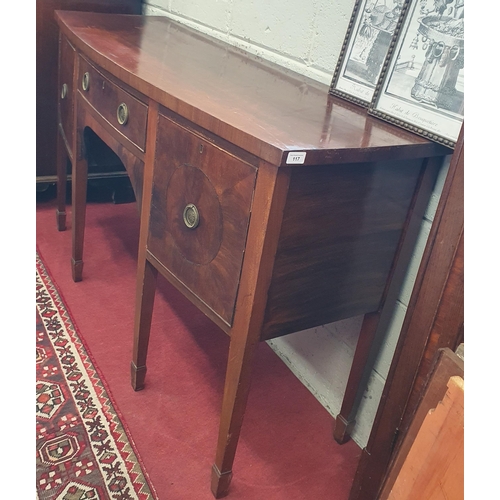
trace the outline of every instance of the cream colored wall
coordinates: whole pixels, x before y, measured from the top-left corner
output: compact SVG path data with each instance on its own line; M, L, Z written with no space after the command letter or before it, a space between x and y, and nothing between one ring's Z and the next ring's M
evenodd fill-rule
M145 0L144 14L165 15L255 54L327 84L330 82L333 68L336 63L355 0L318 1L276 0Z
M167 16L266 59L303 74L328 85L332 77L355 0L206 0L146 0L143 14ZM269 341L270 346L327 410L335 417L339 411L361 324L362 317L356 317ZM433 219L446 171L446 165L441 170L432 199L422 223L419 239L388 329L384 334L385 339L378 355L356 419L357 423L352 436L359 446L364 447L367 442L401 328L424 247Z

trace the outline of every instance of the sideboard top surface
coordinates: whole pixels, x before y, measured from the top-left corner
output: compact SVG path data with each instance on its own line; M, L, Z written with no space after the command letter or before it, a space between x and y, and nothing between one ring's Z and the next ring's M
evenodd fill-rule
M286 165L288 152L305 151L307 156L304 165L440 156L451 152L446 148L368 115L366 110L328 94L328 86L244 52L230 45L164 17L65 11L56 11L56 18L61 30L77 48L105 70L140 92L194 123L274 165Z

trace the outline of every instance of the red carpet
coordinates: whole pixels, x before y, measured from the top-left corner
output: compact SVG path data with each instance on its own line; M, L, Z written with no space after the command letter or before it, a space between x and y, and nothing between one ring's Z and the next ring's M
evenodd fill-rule
M37 256L36 298L36 421L37 458L36 463L36 488L38 500L81 499L96 499L149 500L156 497L148 484L119 416L99 375L57 290L53 285L43 264Z
M131 389L129 370L132 346L136 263L139 220L135 202L121 205L105 202L88 203L84 256L83 282L73 283L71 276L71 207L68 206L68 229L62 233L56 230L55 199L37 202L37 249L53 281L56 285L113 397L117 408L130 432L138 453L160 500L214 500L210 490L210 472L214 458L229 338L160 276L156 296L145 390L136 393ZM352 441L340 446L332 438L332 418L328 413L266 344L261 343L256 357L248 406L233 470L234 474L228 500L347 500L360 453L359 447Z

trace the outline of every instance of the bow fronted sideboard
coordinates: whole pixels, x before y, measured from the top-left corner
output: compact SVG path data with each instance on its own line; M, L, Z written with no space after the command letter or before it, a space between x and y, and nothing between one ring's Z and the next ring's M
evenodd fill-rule
M37 189L42 190L57 181L56 160L57 155L58 97L58 33L59 29L54 16L54 10L88 11L104 13L138 14L142 13L142 0L36 0L36 175ZM126 175L121 167L112 161L111 155L98 157L92 166L90 174L93 178L116 177ZM116 171L119 166L121 171Z
M132 182L140 212L136 313L132 367L132 386L136 391L145 387L146 360L157 273L166 278L231 338L217 447L212 472L212 492L217 498L227 494L250 385L252 359L258 342L358 315L365 315L340 414L336 418L334 439L344 443L352 429L368 355L383 311L391 305L406 269L438 169L448 149L367 115L366 110L327 94L329 87L260 59L164 17L57 12L60 33L60 138L72 160L72 216L73 250L71 262L75 282L83 279L83 266L88 134L96 134L120 157ZM58 206L58 223L64 227L64 207Z

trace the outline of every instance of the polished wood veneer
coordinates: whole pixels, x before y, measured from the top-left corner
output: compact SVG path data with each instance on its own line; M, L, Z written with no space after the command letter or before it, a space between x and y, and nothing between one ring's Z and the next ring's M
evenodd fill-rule
M307 169L292 169L287 199L268 297L262 335L266 339L377 310L381 301L394 258L394 251L401 237L417 181L421 173L421 160L371 163L343 164L335 166L318 166Z
M305 165L390 159L402 159L434 155L439 152L437 145L367 116L364 110L341 100L332 100L324 94L324 85L248 55L218 41L165 18L97 15L64 12L60 14L61 32L96 64L129 85L181 116L275 165L285 165L288 151L309 151Z
M86 58L82 57L79 62L77 82L88 81L86 88L82 93L84 97L95 110L115 129L118 134L121 134L134 145L143 152L145 148L146 135L147 103L142 102L141 98L137 98L132 95L117 84L115 84L111 78L107 77L91 64ZM125 105L130 118L130 122L126 119L126 123L120 123L117 118L118 106Z
M36 172L37 182L55 182L57 174L57 144L58 122L58 97L62 89L58 81L58 27L54 15L55 10L86 11L105 13L142 14L142 0L36 0ZM101 164L96 171L97 176L105 170L112 168L116 169L116 165ZM70 72L71 66L65 64L65 68ZM70 78L65 80L70 83Z
M161 113L159 117L150 217L149 236L147 246L150 253L173 275L229 327L232 322L244 251L257 172L257 159L252 160L254 164L246 162L220 147L222 143L211 143L202 136L180 126ZM183 221L183 209L190 203L194 203L200 214L200 224L194 229L189 229Z
M165 18L58 12L62 40L75 47L73 143L73 275L76 282L83 278L83 250L87 167L84 138L90 128L120 156L133 182L141 214L132 381L135 390L145 387L147 351L158 271L231 337L217 449L212 474L212 490L216 498L227 494L250 384L252 359L257 342L364 313L365 317L340 415L336 419L334 438L341 443L347 439L352 428L373 336L394 302L408 263L439 164L448 149L368 116L366 111L328 94L328 87L245 53ZM117 123L117 106L126 101L130 113L124 125ZM90 88L84 90L83 74L90 74Z

